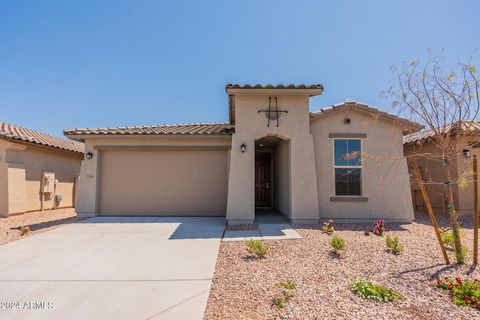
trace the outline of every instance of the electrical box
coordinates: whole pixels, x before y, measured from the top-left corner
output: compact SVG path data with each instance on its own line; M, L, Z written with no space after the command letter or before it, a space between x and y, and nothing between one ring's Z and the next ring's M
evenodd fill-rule
M42 179L41 192L45 194L46 193L50 194L54 193L55 185L55 173L47 171L43 171L42 174Z

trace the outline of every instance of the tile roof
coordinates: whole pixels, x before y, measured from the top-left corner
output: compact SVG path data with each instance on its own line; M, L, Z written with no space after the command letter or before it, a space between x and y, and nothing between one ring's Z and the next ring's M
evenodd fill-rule
M63 131L66 136L81 135L231 135L234 131L234 126L227 123L196 123L192 124L185 124L163 125L141 126L112 127L106 128L83 128L67 129Z
M235 84L227 83L225 89L318 89L323 90L324 88L322 84L286 84L288 85L280 84L275 85L271 84L265 84L267 85L257 84L254 85L250 84Z
M34 130L17 126L4 122L0 122L0 139L10 140L31 143L43 146L55 148L78 153L84 153L84 144L53 136Z
M426 130L410 134L403 137L403 143L408 145L409 144L420 144L428 141L432 139L436 135L435 131L431 129L432 130ZM469 135L473 134L478 136L480 133L480 121L468 121L466 122L461 122L461 129L464 134ZM445 134L451 134L456 128L454 125L450 124L439 129L439 131Z
M417 131L422 129L423 125L409 120L380 110L363 103L350 99L343 102L333 105L329 107L323 108L318 111L312 112L310 114L312 118L318 118L323 117L331 113L342 110L352 108L359 110L368 112L374 115L377 115L383 118L396 122L403 125L407 128L411 130Z

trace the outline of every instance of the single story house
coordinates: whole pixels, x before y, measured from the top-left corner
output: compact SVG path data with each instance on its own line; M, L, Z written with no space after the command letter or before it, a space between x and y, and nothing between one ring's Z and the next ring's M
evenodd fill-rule
M426 182L426 188L428 196L434 211L440 213L446 213L448 210L447 188L445 183L448 180L447 173L443 164L440 148L435 144L433 140L435 136L433 130L425 130L404 136L404 152L411 172L413 173L412 165L415 160L423 180ZM449 135L455 135L457 153L450 164L453 170L453 178L462 177L458 183L453 184L454 202L455 207L459 213L469 214L473 213L473 174L472 163L473 155L476 155L480 162L480 122L461 122L458 127L453 125L447 126L443 131ZM412 176L411 185L414 210L426 212L426 207L419 186Z
M10 215L21 214L26 212L67 207L73 207L75 202L75 196L76 180L80 172L80 165L83 158L84 144L56 137L37 131L2 122L0 122L0 217L6 217Z
M81 179L77 202L77 214L81 216L109 215L202 216L225 216L229 224L252 223L263 208L268 208L296 223L316 223L321 219L331 218L352 221L362 221L380 218L395 221L412 221L413 214L407 165L403 155L403 134L421 129L417 124L354 101L347 101L316 112L310 112L310 97L322 94L323 85L247 85L227 84L226 88L229 112L229 123L138 126L64 130L65 135L71 139L85 143L86 159L82 162Z

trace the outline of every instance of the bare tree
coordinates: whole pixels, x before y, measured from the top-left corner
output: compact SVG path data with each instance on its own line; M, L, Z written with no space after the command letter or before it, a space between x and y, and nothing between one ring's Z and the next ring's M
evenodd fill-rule
M402 64L401 67L391 67L396 77L391 86L385 93L392 99L392 106L398 109L400 114L424 125L430 141L438 148L439 153L423 153L415 156L429 157L441 162L447 181L427 181L428 184L442 185L445 190L447 205L454 241L454 246L457 263L463 263L466 257L462 252L462 245L459 231L458 214L455 204L453 186L465 183L466 170L460 170L454 167L457 155L463 151L459 146L459 138L466 135L474 135L478 137L480 109L480 75L474 65L469 63L458 63L454 65L445 65L443 54L432 56L423 64L416 61Z

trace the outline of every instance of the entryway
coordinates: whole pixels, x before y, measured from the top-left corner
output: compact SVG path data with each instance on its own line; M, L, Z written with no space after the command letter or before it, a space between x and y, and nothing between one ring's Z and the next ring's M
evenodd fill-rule
M255 141L255 222L262 221L259 223L288 223L290 215L290 142L276 136L267 136Z

